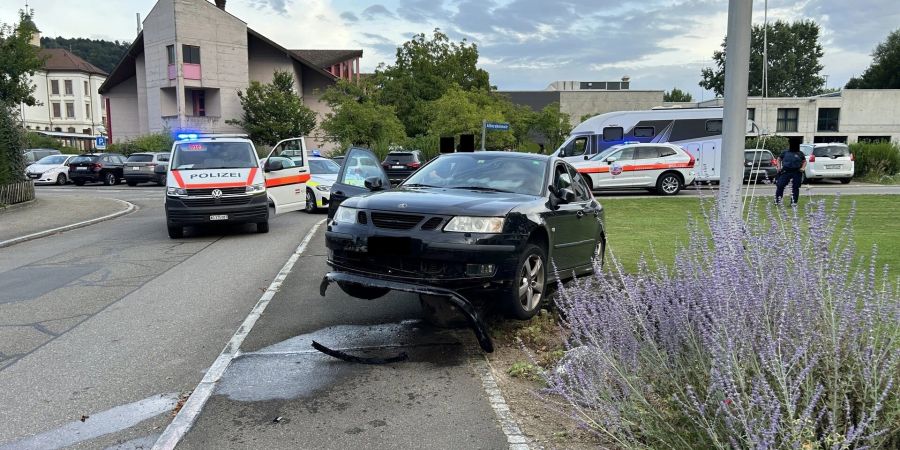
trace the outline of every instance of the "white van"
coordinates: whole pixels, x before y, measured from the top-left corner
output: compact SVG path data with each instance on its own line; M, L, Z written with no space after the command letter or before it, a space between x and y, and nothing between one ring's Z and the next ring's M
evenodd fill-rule
M696 179L700 181L716 181L720 179L720 161L722 138L723 108L667 108L639 111L624 111L605 113L588 119L574 128L569 137L554 154L572 163L584 160L605 150L614 145L644 143L669 143L681 146L696 159ZM748 122L748 130L752 130L752 122Z
M310 177L303 138L286 139L275 145L262 168L253 143L244 135L212 135L182 134L172 147L166 185L165 209L169 237L175 239L183 236L184 226L223 222L256 224L258 232L268 233L269 200L275 205L275 214L304 209L306 199L306 183Z

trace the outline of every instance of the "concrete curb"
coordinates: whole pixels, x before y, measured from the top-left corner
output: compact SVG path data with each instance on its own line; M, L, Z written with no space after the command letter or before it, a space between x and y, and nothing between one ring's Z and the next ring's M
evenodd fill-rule
M119 217L130 213L136 210L137 206L127 201L116 199L112 199L127 205L126 209L110 214L96 218L39 232L3 241L0 241L0 249L24 242L37 239L51 235L84 227Z
M0 213L34 205L37 201L37 199L33 199L28 201L0 207Z

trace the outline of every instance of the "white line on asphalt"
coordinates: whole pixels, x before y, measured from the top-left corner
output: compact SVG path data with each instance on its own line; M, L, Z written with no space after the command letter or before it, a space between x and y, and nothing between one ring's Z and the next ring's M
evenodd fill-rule
M488 397L490 404L496 415L502 430L506 436L509 450L529 450L529 444L528 440L516 422L505 400L493 375L486 356L481 354L474 355L471 359L473 365L482 382L483 387Z
M0 248L6 247L23 242L48 236L54 234L71 230L87 226L118 217L132 212L138 208L135 205L127 201L116 199L112 199L128 205L126 209L105 216L55 228L3 241L0 241Z
M295 263L304 252L318 229L327 219L322 219L313 226L291 256L284 265L217 358L206 372L203 378L191 394L187 401L153 446L153 450L170 450L174 448L193 426L207 401L213 392L216 384L221 378L233 359L240 354L240 346L283 283L292 270Z

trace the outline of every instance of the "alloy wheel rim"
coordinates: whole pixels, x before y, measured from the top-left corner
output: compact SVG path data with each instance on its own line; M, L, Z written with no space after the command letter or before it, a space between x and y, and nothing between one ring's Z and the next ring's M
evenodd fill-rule
M314 201L312 197L311 193L308 189L306 195L306 199L307 209L311 211L314 207Z
M538 255L534 254L529 256L522 266L520 271L519 296L519 301L526 311L532 311L539 305L543 295L545 277L542 258Z
M668 193L672 193L677 189L678 183L677 179L671 177L666 177L663 181L662 185L664 192Z

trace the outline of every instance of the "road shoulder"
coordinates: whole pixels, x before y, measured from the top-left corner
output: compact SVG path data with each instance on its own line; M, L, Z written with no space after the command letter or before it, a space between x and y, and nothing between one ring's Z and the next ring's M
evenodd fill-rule
M42 195L29 206L25 207L0 210L0 248L58 233L90 225L115 218L133 211L136 207L131 203L116 199L87 196L66 195L65 197Z

